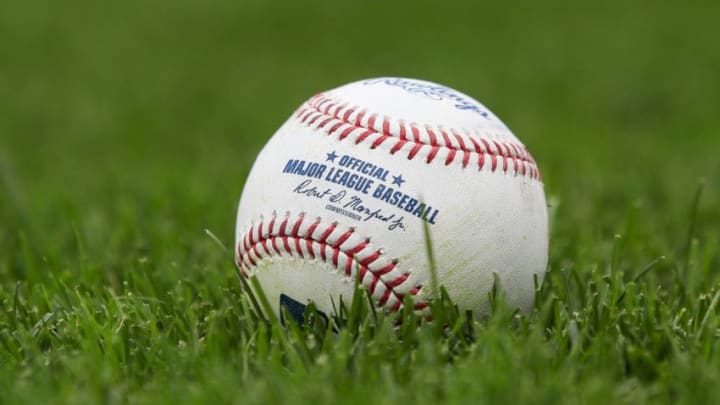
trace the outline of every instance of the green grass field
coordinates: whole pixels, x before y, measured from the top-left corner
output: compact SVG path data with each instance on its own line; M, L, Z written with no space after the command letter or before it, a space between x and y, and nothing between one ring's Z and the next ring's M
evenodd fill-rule
M0 403L498 403L713 403L720 400L720 74L717 20L720 3L694 4L615 1L593 6L567 2L371 2L211 1L39 2L9 1L0 5ZM333 335L317 324L286 329L256 318L240 286L229 247L233 245L235 209L246 176L260 147L299 104L312 94L350 81L382 75L417 77L444 83L476 97L500 116L532 151L542 170L552 221L549 270L531 315L519 316L497 296L492 317L482 322L468 322L445 301L436 303L436 317L451 326L444 330L439 322L396 329L392 320L356 304L346 327Z

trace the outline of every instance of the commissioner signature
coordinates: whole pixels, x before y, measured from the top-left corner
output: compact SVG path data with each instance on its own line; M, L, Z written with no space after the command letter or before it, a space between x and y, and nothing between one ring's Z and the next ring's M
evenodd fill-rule
M318 188L310 179L300 182L293 190L294 193L301 195L307 198L326 201L332 204L326 205L326 209L349 217L358 220L365 222L372 220L383 222L388 224L387 230L406 230L404 216L397 216L396 214L387 212L381 208L367 206L361 198L353 195L349 196L345 190L336 191L328 187L324 188L322 187Z
M376 219L383 222L389 223L388 229L393 230L397 229L406 230L405 225L403 221L404 217L402 216L396 218L395 214L387 215L381 208L375 209L363 205L363 201L360 197L352 196L348 202L342 208L351 209L365 216L363 221L367 221L371 219Z

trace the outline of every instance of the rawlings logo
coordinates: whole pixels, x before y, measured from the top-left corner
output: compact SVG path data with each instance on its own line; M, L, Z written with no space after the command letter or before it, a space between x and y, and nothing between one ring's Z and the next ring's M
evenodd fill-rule
M467 99L451 89L437 84L424 83L406 79L396 78L383 78L365 81L363 84L367 85L382 84L399 87L411 94L418 94L436 100L441 100L448 99L455 103L454 106L461 110L471 111L477 113L486 119L490 119L489 113L481 108L475 103Z

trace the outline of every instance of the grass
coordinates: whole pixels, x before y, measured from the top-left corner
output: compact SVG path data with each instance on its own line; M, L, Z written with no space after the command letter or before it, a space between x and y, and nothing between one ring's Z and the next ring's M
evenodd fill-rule
M0 6L0 403L253 403L300 402L395 403L402 401L464 403L713 403L720 398L720 360L717 345L720 322L720 189L719 138L720 55L714 42L717 5L648 5L635 1L589 6L567 2L495 4L452 2L369 2L363 6L320 2L132 1L108 5L80 0L68 3L14 2ZM285 327L259 318L240 286L230 254L205 232L209 229L225 247L232 245L235 207L254 156L272 133L301 101L316 92L348 81L380 75L400 75L440 81L476 96L498 114L528 146L540 164L551 209L550 266L531 313L522 317L493 295L493 312L484 322L471 322L444 297L434 305L439 322L416 326L409 312L400 328L394 320L365 307L362 294L348 308L344 325L334 334L314 317L306 325Z

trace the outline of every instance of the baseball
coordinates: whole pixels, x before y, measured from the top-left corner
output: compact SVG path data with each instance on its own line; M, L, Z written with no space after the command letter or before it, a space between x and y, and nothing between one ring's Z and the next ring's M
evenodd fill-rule
M533 305L535 276L542 280L548 257L548 230L546 202L538 167L528 151L503 122L481 103L459 91L428 81L400 78L375 78L344 85L311 97L278 129L259 154L246 181L238 207L235 252L237 266L244 277L256 277L275 312L284 304L291 313L300 311L312 300L319 310L331 315L341 299L350 304L356 278L370 293L379 309L399 311L408 295L416 310L425 312L432 297L431 274L423 227L428 227L438 278L458 307L481 315L489 309L488 295L496 274L508 303L527 312Z

